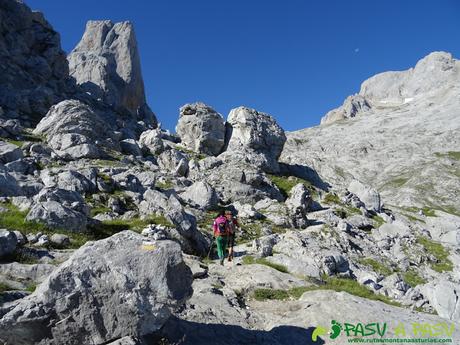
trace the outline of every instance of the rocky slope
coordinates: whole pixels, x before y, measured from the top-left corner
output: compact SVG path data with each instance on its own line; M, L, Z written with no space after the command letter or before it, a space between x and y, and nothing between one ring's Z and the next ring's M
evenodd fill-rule
M226 120L211 107L202 103L185 104L179 111L176 135L158 128L156 118L145 103L144 88L132 24L94 21L88 23L82 40L68 57L70 70L62 75L69 87L49 88L53 96L34 120L15 103L0 102L0 196L0 343L49 345L76 344L347 344L347 334L335 324L387 322L387 337L396 336L396 321L411 329L404 338L439 337L458 339L460 275L459 217L426 207L422 214L389 205L429 206L410 201L417 195L409 188L420 175L410 172L424 162L438 175L430 177L435 186L423 195L444 210L457 198L454 179L439 179L441 168L457 170L455 148L455 105L457 62L445 54L433 54L408 73L393 73L366 83L351 112L348 104L334 112L342 117L357 116L296 133L285 133L272 116L246 107L233 108ZM235 260L221 267L214 259L210 227L216 211L224 207L236 212L240 221ZM0 15L18 26L20 18L44 18L16 0L1 0ZM21 30L10 27L25 51L42 43L43 19ZM376 165L386 159L392 174L407 169L410 179L388 191L376 182L388 173ZM442 332L411 331L416 323L440 325ZM14 65L14 48L6 46L5 64ZM9 92L29 92L28 87L9 83ZM360 149L367 130L374 144ZM39 70L17 68L30 78ZM441 95L439 88L446 82L454 85ZM414 100L396 105L396 95ZM380 124L387 124L391 130L378 134ZM343 133L341 142L333 144L336 133ZM345 150L354 137L358 146ZM428 164L432 156L438 158L439 164ZM411 133L408 138L402 137L399 131ZM316 327L319 339L311 339ZM380 150L368 155L374 146Z
M320 126L289 133L281 160L293 164L307 165L314 169L328 182L344 187L354 178L372 186L380 192L388 205L436 209L459 215L460 189L459 177L460 141L460 62L447 53L435 52L420 60L414 68L404 72L386 72L373 77L363 83L359 94L347 98L343 106L330 112L324 117Z

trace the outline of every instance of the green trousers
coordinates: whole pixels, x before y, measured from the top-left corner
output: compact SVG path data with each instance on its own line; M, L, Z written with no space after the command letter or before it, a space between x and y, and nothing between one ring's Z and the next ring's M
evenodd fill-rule
M227 236L217 236L216 239L217 250L219 259L223 259L225 258L227 243Z

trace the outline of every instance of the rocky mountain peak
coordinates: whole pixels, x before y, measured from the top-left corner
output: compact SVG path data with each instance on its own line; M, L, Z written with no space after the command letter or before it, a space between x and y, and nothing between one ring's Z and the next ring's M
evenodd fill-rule
M409 103L417 102L428 98L435 98L450 89L454 91L456 94L460 93L458 86L460 79L460 61L453 58L451 54L446 52L433 52L418 61L415 67L404 71L392 71L380 73L368 79L362 83L359 94L354 95L347 98L342 106L327 113L321 120L321 124L325 124L367 113L371 110L378 110L382 108L397 107Z
M156 125L156 119L146 103L139 53L133 25L129 21L114 23L108 20L101 21L88 21L83 37L68 57L70 74L85 91L113 106L120 111L127 111L136 116L140 120Z
M45 19L41 12L32 12L29 7L21 1L5 1L0 1L0 76L0 117L20 120L23 125L30 126L36 124L48 110L50 106L64 97L69 88L67 84L68 76L68 67L65 54L61 48L59 35Z

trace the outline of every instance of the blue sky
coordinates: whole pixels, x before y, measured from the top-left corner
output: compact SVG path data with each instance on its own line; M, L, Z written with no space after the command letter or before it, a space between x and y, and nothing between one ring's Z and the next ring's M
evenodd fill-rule
M362 81L379 72L406 69L413 66L420 58L435 50L450 51L455 57L460 58L460 2L456 0L325 0L321 1L297 0L91 0L66 1L25 0L31 8L43 11L47 19L61 35L63 48L68 52L75 46L83 33L86 21L92 19L130 20L134 23L140 51L144 80L148 102L165 128L173 130L177 121L179 107L187 102L202 101L212 106L225 117L232 108L242 105L249 106L273 115L286 131L317 125L326 112L340 105L348 95L358 92Z

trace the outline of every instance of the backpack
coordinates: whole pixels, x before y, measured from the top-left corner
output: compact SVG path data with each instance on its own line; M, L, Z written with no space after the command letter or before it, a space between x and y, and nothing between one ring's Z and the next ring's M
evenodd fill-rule
M215 234L221 236L226 235L227 233L227 219L224 217L218 217L215 221Z

